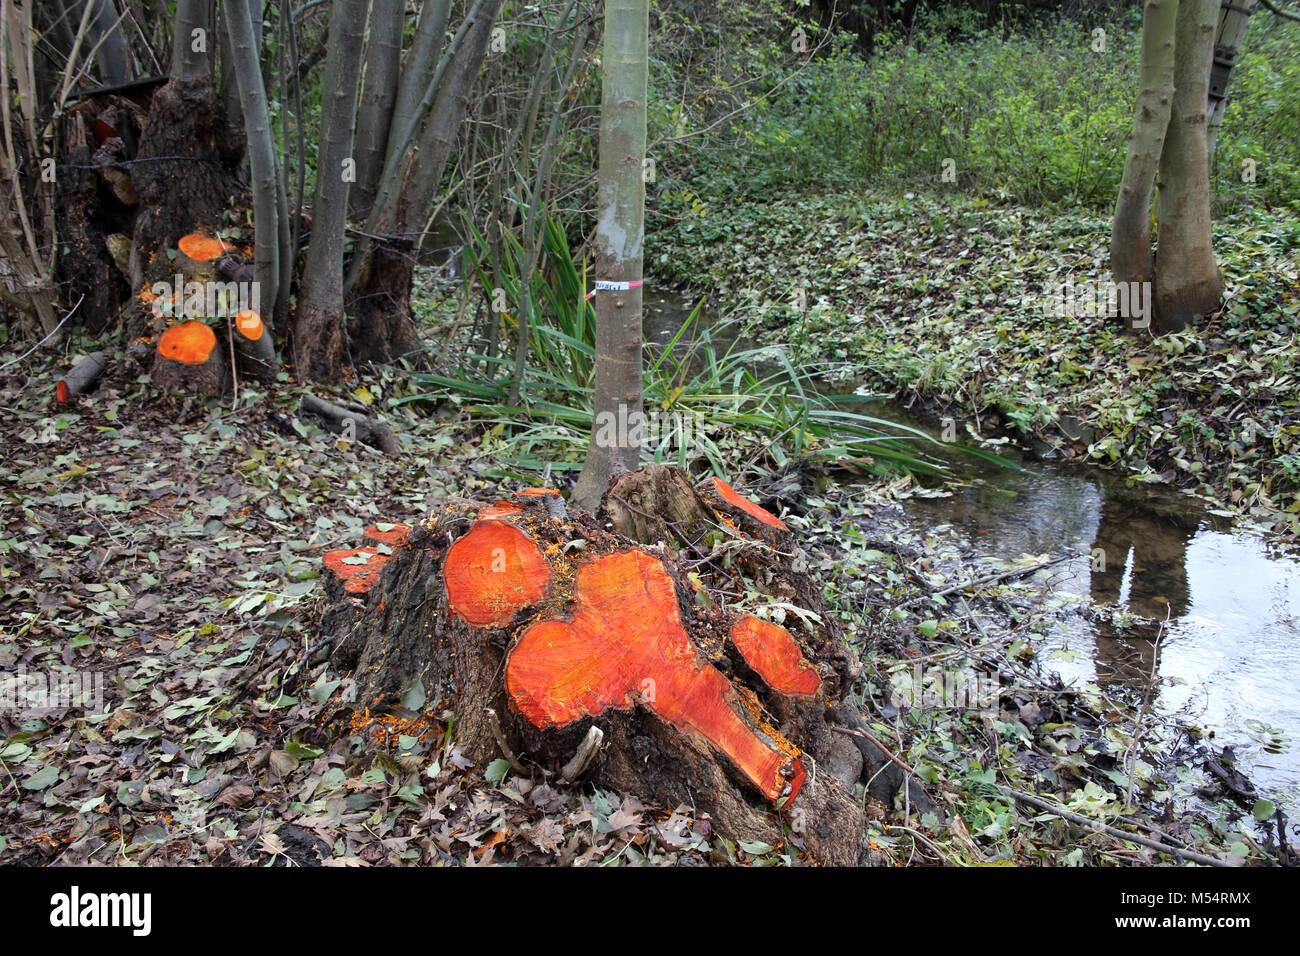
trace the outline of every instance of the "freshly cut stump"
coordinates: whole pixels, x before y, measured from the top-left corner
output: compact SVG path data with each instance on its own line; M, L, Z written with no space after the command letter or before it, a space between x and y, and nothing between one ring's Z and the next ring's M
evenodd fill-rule
M174 325L166 329L158 339L149 377L155 386L173 388L201 395L216 395L222 393L226 378L226 366L214 332L206 323L194 320Z
M598 515L568 511L556 492L535 488L489 504L453 499L421 525L367 529L372 546L327 554L335 603L323 625L336 636L334 661L358 682L353 708L376 714L395 709L417 683L430 703L453 702L457 746L483 765L508 750L538 775L578 776L664 806L691 805L710 814L716 831L735 840L794 841L821 863L856 864L864 851L865 817L852 794L863 764L849 738L829 731L854 664L830 623L792 532L752 502L720 501L740 519L706 503L718 489L710 481L696 491L678 469L653 466L615 480ZM762 618L763 607L729 607L725 595L759 591L802 611L780 623ZM604 742L585 765L572 759L597 726ZM763 528L763 539L746 533L748 522ZM631 533L630 515L640 518L640 535Z

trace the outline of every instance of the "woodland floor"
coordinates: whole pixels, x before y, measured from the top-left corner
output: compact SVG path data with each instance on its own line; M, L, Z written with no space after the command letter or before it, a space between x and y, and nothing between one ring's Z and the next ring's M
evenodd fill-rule
M690 807L656 807L580 785L563 787L464 760L449 739L454 731L445 702L428 702L421 718L357 724L348 735L326 740L316 720L346 675L333 673L317 636L322 551L359 543L364 524L422 515L446 495L487 496L513 485L488 472L492 439L466 429L452 407L427 417L387 404L407 387L390 372L351 393L376 403L400 430L404 456L388 459L296 420L297 394L287 385L270 397L244 390L238 409L183 403L133 381L110 380L73 406L52 406L53 376L66 362L33 358L0 373L3 526L0 530L0 672L95 672L104 675L102 710L28 708L0 714L0 863L307 865L547 863L617 865L793 864L803 861L796 834L779 846L722 840ZM1087 817L1122 827L1144 819L1195 847L1244 861L1270 858L1268 836L1203 767L1204 745L1195 734L1084 690L1070 694L1038 668L1033 639L1063 615L1099 613L1054 590L1049 573L992 587L951 605L941 626L908 601L969 578L972 556L941 534L922 537L902 522L895 498L905 483L868 487L825 484L813 471L790 469L748 492L759 499L799 502L787 515L825 574L827 595L866 664L858 694L875 733L926 779L947 819L871 804L877 863L1152 863L1169 859L1012 801L998 786L1046 794ZM998 712L906 708L892 691L916 662L967 665L998 681L1004 693Z
M957 440L972 443L1006 433L1048 457L1075 458L1122 470L1142 481L1171 485L1207 498L1211 507L1292 537L1300 533L1300 216L1256 210L1223 213L1215 221L1215 248L1230 292L1227 308L1194 331L1154 338L1149 334L1125 335L1113 319L1045 315L1040 300L1052 282L1106 280L1109 222L1089 214L997 207L963 196L840 194L694 208L668 200L660 211L646 266L665 283L703 293L726 315L789 343L795 364L848 362L855 379L956 425Z

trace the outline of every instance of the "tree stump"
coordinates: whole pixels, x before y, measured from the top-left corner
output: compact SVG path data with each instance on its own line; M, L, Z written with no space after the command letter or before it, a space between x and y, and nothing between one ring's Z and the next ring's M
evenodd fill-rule
M778 843L790 838L823 864L857 864L864 851L865 816L852 793L864 763L851 738L831 731L855 666L828 617L795 536L780 520L713 479L696 488L675 468L652 466L614 479L597 514L569 510L556 492L531 488L489 505L453 498L423 523L366 529L370 547L327 554L333 604L323 626L335 635L334 662L358 684L351 707L374 715L392 710L418 684L428 701L453 701L457 744L469 758L484 764L502 755L536 773L572 780L578 777L667 806L691 805L710 814L716 831L730 838Z
M199 321L188 321L167 328L158 339L150 372L150 378L153 384L162 388L174 388L200 395L218 395L223 391L226 375L226 366L214 332L207 324Z

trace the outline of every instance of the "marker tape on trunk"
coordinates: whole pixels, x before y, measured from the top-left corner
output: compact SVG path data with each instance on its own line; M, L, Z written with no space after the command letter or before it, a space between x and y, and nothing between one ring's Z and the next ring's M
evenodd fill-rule
M597 291L625 291L643 286L645 280L622 281L596 280L593 290L585 296L585 300L589 300L594 297Z

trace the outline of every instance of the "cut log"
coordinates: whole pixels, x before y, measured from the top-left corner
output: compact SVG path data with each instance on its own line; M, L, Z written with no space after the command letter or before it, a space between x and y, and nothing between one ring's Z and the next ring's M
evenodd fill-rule
M214 332L208 325L199 321L190 321L168 327L159 338L150 375L153 384L165 388L175 388L201 395L219 395L224 387L226 366Z
M240 367L244 374L264 383L272 381L279 367L272 336L257 312L249 308L238 312L234 318L234 343L242 362Z
M788 838L823 863L856 864L864 849L865 817L853 793L864 763L850 739L830 730L854 669L792 534L729 500L726 505L783 540L778 548L743 531L736 520L714 509L694 487L678 469L652 466L614 480L600 513L570 512L555 491L532 488L491 504L454 499L406 534L366 529L373 547L328 554L335 605L322 624L335 640L334 662L356 679L356 700L331 720L354 720L353 709L372 716L396 709L416 682L434 707L454 704L456 744L481 765L502 754L537 775L584 779L670 807L686 803L707 812L722 835L777 844ZM729 607L725 594L758 591L801 611L780 625L761 617L763 606ZM656 539L647 543L621 532L620 520ZM710 556L725 549L727 561Z
M88 390L94 385L107 366L110 356L109 352L100 350L81 357L56 384L56 402L65 403Z

